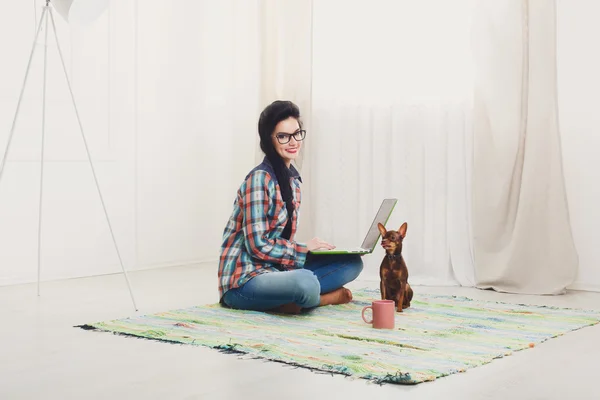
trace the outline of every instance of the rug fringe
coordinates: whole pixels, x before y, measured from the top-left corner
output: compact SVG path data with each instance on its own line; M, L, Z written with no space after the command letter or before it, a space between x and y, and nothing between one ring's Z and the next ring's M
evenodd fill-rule
M123 332L119 332L111 331L95 327L95 326L87 324L82 325L76 325L72 327L77 328L89 331L93 331L107 333L112 333L113 335L122 336L126 338L133 339L141 339L145 340L154 341L176 345L186 346L190 343L186 343L177 341L151 337L137 335Z
M316 374L333 376L337 375L352 379L362 379L374 384L381 386L384 384L395 383L399 383L410 384L410 375L398 373L394 375L388 374L387 376L376 378L371 378L367 377L363 378L355 378L350 374L342 371L338 371L332 366L324 365L320 368L307 366L299 363L287 362L280 360L263 357L255 355L236 349L237 344L227 344L229 345L211 346L204 346L220 352L224 354L235 355L242 360L259 360L265 362L273 362L296 369L301 369L308 370ZM75 325L74 328L79 328L88 331L105 332L131 339L141 339L184 346L190 345L181 342L143 336L121 332L110 331L99 328L89 324ZM400 375L406 379L399 379Z
M86 330L91 330L100 331L95 327L94 326L87 324L83 324L85 325L77 325L73 326L76 328L80 328Z

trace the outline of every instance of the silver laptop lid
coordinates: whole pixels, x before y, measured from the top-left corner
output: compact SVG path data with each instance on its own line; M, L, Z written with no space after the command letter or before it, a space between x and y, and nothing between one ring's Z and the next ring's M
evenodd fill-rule
M377 213L361 246L361 248L372 251L375 247L377 243L380 236L380 233L377 226L378 223L382 223L384 226L389 218L397 202L397 199L384 199Z

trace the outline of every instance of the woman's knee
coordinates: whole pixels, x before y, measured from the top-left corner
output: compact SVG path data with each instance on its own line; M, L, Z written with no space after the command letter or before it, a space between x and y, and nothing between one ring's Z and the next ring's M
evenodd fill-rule
M320 296L320 282L313 272L309 270L298 270L298 275L296 280L295 291L296 303L303 307L313 307L319 304Z
M298 273L298 277L296 281L296 291L304 293L311 293L316 291L318 293L320 285L318 279L314 273L309 270L302 269L297 271Z
M246 308L243 301L240 301L239 290L240 289L229 289L224 295L222 299L222 303L226 306L230 308L238 309L242 309Z

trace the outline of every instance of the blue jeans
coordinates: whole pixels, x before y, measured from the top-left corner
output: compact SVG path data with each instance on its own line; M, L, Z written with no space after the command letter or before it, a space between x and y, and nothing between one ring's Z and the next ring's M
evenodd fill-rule
M331 292L356 279L364 267L361 256L353 254L331 255L314 255L309 253L303 269L287 271L264 273L253 278L240 287L227 291L223 298L224 303L231 308L261 311L273 309L285 304L294 303L303 308L313 308L318 306L320 302L320 295Z

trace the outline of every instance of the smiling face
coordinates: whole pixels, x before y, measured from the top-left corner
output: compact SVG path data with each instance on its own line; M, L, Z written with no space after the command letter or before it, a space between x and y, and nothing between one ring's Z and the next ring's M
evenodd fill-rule
M302 141L298 141L293 135L300 137L301 129L297 120L293 117L289 117L276 125L272 135L273 144L276 151L284 161L287 167L290 167L292 160L296 159L302 146Z

